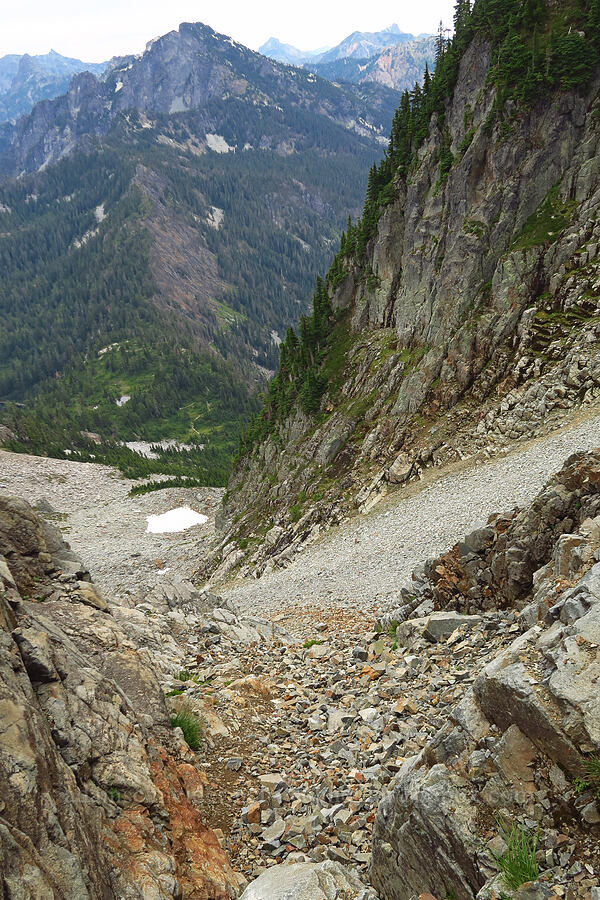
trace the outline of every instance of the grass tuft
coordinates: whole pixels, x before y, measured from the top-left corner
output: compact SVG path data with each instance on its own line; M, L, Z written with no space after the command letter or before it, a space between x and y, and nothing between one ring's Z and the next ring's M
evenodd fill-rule
M531 881L535 881L539 875L539 866L536 858L536 854L539 836L539 832L530 832L522 826L509 824L499 820L499 826L500 832L507 846L507 850L501 855L493 855L508 887L512 890L517 890L521 885Z
M201 722L189 706L181 706L177 712L171 715L171 726L181 728L188 746L193 750L199 749L201 745L203 736L203 728Z

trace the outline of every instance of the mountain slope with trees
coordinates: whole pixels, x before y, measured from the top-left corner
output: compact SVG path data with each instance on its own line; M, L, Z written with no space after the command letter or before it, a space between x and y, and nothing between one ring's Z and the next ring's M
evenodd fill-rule
M98 458L108 449L104 441L177 439L215 449L221 483L242 421L255 406L256 387L277 365L277 343L304 307L307 294L330 254L349 211L358 211L366 170L379 153L380 134L397 104L397 94L377 88L338 88L308 73L290 72L200 25L186 26L153 43L142 58L118 61L102 83L88 73L75 77L67 96L38 105L30 116L4 128L0 166L9 174L15 165L37 170L16 179L8 175L0 185L0 258L5 279L0 305L4 326L0 340L0 402L24 405L5 407L2 417L30 450L57 453L79 449ZM80 432L101 435L101 448Z
M478 452L487 453L511 439L543 429L593 399L600 386L597 328L600 315L596 246L600 176L596 162L600 140L597 115L600 7L596 0L574 0L560 5L542 0L458 0L455 11L455 36L449 43L440 36L435 73L402 97L384 159L371 169L362 217L348 222L339 251L314 298L313 311L283 343L279 370L269 387L263 408L241 441L239 463L230 482L223 519L238 517L224 544L242 534L251 566L260 573L267 558L283 560L324 521L334 522L353 508L364 508L393 487L418 476L426 468ZM261 545L265 531L276 526L279 537Z

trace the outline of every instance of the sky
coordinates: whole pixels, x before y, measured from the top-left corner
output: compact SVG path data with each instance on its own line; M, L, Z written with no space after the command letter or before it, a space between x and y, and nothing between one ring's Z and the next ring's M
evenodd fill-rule
M202 22L256 50L272 35L303 50L335 45L354 30L377 31L397 23L402 31L414 33L434 33L441 18L448 27L452 24L453 0L320 0L302 0L298 3L281 0L151 0L0 0L0 56L10 53L43 54L52 49L66 56L80 58L87 62L101 62L114 56L141 52L149 40L174 29L182 22Z

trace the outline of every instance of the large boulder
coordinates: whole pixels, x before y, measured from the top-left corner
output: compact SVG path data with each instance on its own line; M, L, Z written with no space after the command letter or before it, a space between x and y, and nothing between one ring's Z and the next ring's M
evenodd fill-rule
M275 866L264 873L247 887L240 900L376 900L375 894L367 888L351 870L346 869L339 863L332 861L326 861L321 863L297 863L290 865Z
M600 567L600 521L598 517L600 453L574 455L527 509L494 518L490 527L463 540L452 551L427 566L429 595L439 608L445 599L449 608L429 618L438 623L463 617L449 610L468 607L473 597L494 597L512 623L516 618L522 631L483 668L459 705L440 722L437 734L418 755L406 760L379 805L374 823L371 879L382 900L407 900L423 892L465 900L497 896L508 889L499 879L494 854L502 851L502 835L498 833L498 819L540 829L543 841L542 863L552 871L553 884L565 885L574 872L585 872L585 858L576 849L590 840L590 831L600 827L600 812L594 798L594 784L586 785L586 763L600 755ZM561 848L560 842L569 840L558 830L566 820L570 842ZM406 620L398 631L425 620ZM571 868L560 869L565 859ZM517 618L511 604L521 611Z

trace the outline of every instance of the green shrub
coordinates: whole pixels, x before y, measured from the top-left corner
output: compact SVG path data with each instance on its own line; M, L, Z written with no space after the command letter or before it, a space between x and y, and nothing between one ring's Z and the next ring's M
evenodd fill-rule
M302 504L293 504L289 509L289 513L291 522L295 523L299 521L302 515Z
M121 799L121 795L119 791L115 788L110 788L107 792L109 797L114 803L118 803Z
M530 833L523 826L513 825L499 821L500 832L507 846L507 850L501 855L494 854L495 860L508 887L513 890L517 890L522 884L536 880L539 874L539 867L536 856L539 832Z
M184 681L184 682L192 679L192 675L186 670L181 670L173 676L177 680Z
M574 787L577 794L580 794L593 787L596 798L600 800L600 757L592 757L584 762L584 768L586 773L585 777L579 776L574 779Z
M317 645L321 645L323 644L323 640L319 639L309 639L304 642L303 647L305 649L310 649L312 646Z
M203 728L201 722L190 707L186 705L182 705L177 712L171 715L171 728L179 727L182 731L187 744L193 750L199 749L201 745L203 736Z

